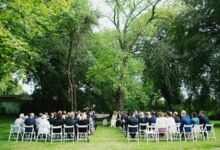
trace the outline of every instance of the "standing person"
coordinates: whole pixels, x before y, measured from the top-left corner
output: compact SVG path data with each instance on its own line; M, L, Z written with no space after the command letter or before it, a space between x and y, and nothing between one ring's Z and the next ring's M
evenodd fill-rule
M92 116L91 116L94 124L95 130L97 127L97 119L98 121L97 115L95 111L92 112Z
M111 123L110 127L116 127L117 116L117 112L115 111L114 111L111 119Z

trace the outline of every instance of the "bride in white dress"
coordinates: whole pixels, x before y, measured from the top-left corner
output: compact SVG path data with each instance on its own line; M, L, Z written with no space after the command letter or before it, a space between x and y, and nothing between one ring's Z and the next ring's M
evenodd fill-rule
M115 111L114 111L111 119L111 123L110 127L116 127L117 116L117 112Z

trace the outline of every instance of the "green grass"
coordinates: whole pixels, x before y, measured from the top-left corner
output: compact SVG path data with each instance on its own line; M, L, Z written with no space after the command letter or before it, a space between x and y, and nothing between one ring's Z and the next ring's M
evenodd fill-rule
M90 138L90 143L81 142L77 143L67 142L63 143L57 142L53 143L47 142L48 143L41 142L35 143L37 142L28 143L30 142L12 142L14 141L8 142L7 139L8 139L9 125L14 121L14 117L0 116L0 150L23 150L27 149L36 150L61 150L59 149L66 150L78 150L76 149L85 150L142 150L151 149L158 150L156 149L167 150L182 150L189 149L189 150L193 149L197 150L198 149L220 149L220 121L213 121L215 124L215 128L217 139L216 141L212 140L208 141L186 142L177 142L177 141L172 143L168 142L162 142L158 143L152 142L147 143L142 140L140 143L132 142L128 143L126 139L120 129L116 128L105 127L99 126L96 132Z

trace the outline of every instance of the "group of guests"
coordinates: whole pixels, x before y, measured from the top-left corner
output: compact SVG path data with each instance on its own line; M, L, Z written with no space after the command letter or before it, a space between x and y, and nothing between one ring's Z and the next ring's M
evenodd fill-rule
M49 134L50 132L51 126L60 126L64 127L64 125L69 126L75 126L75 129L77 124L80 125L88 125L88 129L90 134L92 134L95 130L97 126L96 122L97 120L97 116L95 112L93 111L87 113L78 111L79 112L75 112L57 111L59 112L54 112L50 113L50 116L47 112L43 113L39 113L37 117L34 113L28 113L30 114L25 116L22 112L19 116L16 120L15 119L14 125L17 125L20 129L21 133L25 131L25 125L28 126L33 126L36 133L40 133Z
M160 129L160 127L166 127L170 132L174 132L177 130L176 125L178 123L180 124L179 129L180 127L180 132L183 132L183 129L184 125L196 125L203 124L204 126L209 123L209 119L207 115L206 116L204 111L200 111L198 115L196 112L191 113L191 115L187 114L185 110L181 110L180 116L177 111L173 112L169 111L165 112L153 112L155 111L149 112L138 112L136 111L132 113L124 112L118 112L114 111L111 120L111 127L121 127L126 130L128 125L138 125L141 123L148 123L148 125L154 125Z

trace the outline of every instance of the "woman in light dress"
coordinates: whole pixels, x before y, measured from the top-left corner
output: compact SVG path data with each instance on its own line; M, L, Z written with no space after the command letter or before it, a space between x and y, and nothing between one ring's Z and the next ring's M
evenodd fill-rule
M111 123L110 127L116 127L117 116L117 112L115 111L114 111L111 119Z

